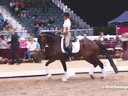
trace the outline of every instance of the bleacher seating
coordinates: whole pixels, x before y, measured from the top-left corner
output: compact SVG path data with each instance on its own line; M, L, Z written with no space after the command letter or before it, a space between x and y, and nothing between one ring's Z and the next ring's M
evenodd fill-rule
M47 12L43 12L43 6L42 8L40 4L40 7L36 6L38 7L30 7L25 9L29 12L29 16L26 18L24 18L22 19L17 16L16 17L19 22L20 20L20 22L23 26L24 27L27 29L31 28L33 31L34 26L33 25L34 20L35 20L34 16L36 15L36 18L40 19L38 20L42 20L42 18L45 22L49 22L48 21L50 17L54 17L55 19L55 25L56 25L58 29L62 26L63 20L62 16L63 12L50 1L51 5L50 7L49 5L49 8ZM46 28L46 25L44 29L49 29L48 25ZM13 15L15 15L14 13Z
M43 12L44 8L43 10L43 3L42 5L43 0L39 0L38 3L40 5L35 6L37 7L33 6L35 7L31 6L24 9L26 10L30 13L29 14L27 18L22 18L22 19L11 11L10 10L9 6L9 2L12 0L2 0L0 3L0 5L4 6L8 11L10 11L11 14L10 17L12 14L12 18L13 16L15 20L12 21L19 21L17 22L21 24L24 29L24 26L26 30L27 29L31 28L33 30L34 25L33 27L34 18L35 14L37 19L38 18L39 20L43 20L42 19L46 22L48 22L48 21L50 17L54 17L55 19L55 25L56 25L58 29L62 26L63 21L62 14L63 13L58 7L53 4L51 0L49 0L50 6L48 6L48 10L47 12ZM21 1L28 2L29 2L29 0L23 0ZM48 29L48 25L46 28L46 25L44 29Z
M12 21L16 21L18 22L14 24L14 26L18 26L17 25L21 27L21 29L24 29L24 37L25 35L25 31L26 33L28 29L32 29L31 30L34 34L34 27L33 23L35 20L35 18L38 18L39 20L43 20L42 19L47 23L50 17L54 17L55 19L55 24L56 28L54 29L58 29L62 28L63 20L62 16L63 14L63 10L58 7L57 6L53 1L53 0L36 0L38 1L34 0L18 0L25 3L26 3L26 4L30 2L35 1L36 5L37 6L33 5L35 6L28 5L30 6L28 7L29 6L25 7L25 11L29 12L28 13L26 17L24 18L20 18L22 17L16 14L16 13L11 10L10 10L9 3L12 1L10 0L2 0L2 2L0 2L0 5L2 5L9 11L10 11L11 15L12 16L14 20ZM88 30L83 30L86 32L82 32L84 31L82 30L79 32L75 32L79 34L75 34L77 35L82 35L86 34L89 35L93 35L93 28L87 27L89 25L85 24L87 26L84 28ZM82 28L78 22L77 22L72 18L71 17L72 22L72 26L73 24L72 28L77 29ZM44 12L44 6L43 8L44 4L43 5L44 1L46 2L47 1L49 3L47 7L48 7L48 11ZM45 25L43 29L46 30L52 28L49 25L49 23L46 27ZM18 29L18 27L15 28ZM22 32L21 30L20 32Z

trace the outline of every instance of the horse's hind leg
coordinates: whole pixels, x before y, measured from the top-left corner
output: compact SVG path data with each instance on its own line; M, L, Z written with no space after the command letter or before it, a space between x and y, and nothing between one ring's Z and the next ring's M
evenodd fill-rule
M91 78L91 79L95 79L93 75L97 66L98 65L93 65L93 68L91 69L89 73Z
M94 79L93 74L97 66L98 65L99 65L102 71L102 75L104 75L101 77L106 77L106 76L103 64L99 59L98 57L91 57L87 59L85 59L85 60L92 64L93 64L94 67L93 67L89 73L91 78Z
M100 78L105 78L106 76L106 71L105 71L103 63L98 59L99 60L99 64L98 65L100 66L102 73L102 77Z
M64 78L63 76L62 81L67 81L69 77L68 75L67 68L65 60L60 60L61 62L65 73L64 74Z
M50 78L52 76L48 68L48 65L56 60L52 59L51 61L50 59L47 63L46 61L45 68L46 74L48 74L48 78Z
M93 75L98 64L97 63L94 59L96 58L92 57L84 60L86 60L86 61L92 64L93 64L93 68L91 69L89 73L91 78L91 79L95 79Z

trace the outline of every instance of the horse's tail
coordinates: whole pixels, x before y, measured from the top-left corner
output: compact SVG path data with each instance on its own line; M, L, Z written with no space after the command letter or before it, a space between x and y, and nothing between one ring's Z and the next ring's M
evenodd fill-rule
M116 73L118 73L118 71L117 67L113 61L113 60L109 52L105 47L104 45L98 42L97 43L97 44L100 48L100 54L107 56L106 57L109 61L111 65L115 72Z

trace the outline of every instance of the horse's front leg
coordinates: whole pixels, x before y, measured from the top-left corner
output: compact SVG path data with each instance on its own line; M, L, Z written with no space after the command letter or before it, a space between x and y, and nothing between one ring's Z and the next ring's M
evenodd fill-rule
M51 78L52 75L49 70L48 67L49 64L55 61L55 59L53 60L54 59L50 60L47 62L46 62L45 66L45 70L48 77L49 78Z
M65 73L64 74L64 78L63 76L62 81L68 81L69 76L68 75L67 68L65 60L60 60L61 62Z

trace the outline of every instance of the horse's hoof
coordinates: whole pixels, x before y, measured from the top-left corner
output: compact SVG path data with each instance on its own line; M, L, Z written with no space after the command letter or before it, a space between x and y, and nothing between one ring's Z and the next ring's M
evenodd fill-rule
M95 79L93 75L90 75L91 79Z
M102 76L101 79L102 79L106 78Z
M49 74L47 75L48 79L51 79L51 76L53 75Z
M68 79L64 77L65 78L62 78L63 83L64 82L67 82L68 80Z
M115 70L115 74L118 74L120 72L116 71Z

